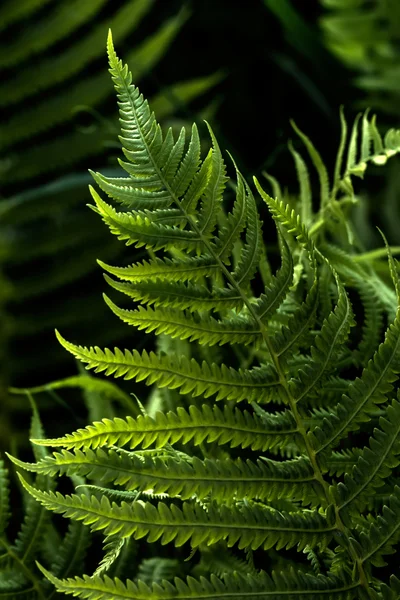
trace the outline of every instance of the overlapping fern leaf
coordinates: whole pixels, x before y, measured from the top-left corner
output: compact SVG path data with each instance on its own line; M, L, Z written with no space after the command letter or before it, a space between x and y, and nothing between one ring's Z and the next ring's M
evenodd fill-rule
M9 471L3 458L0 462L0 597L10 600L14 599L45 600L58 597L54 589L36 566L35 562L39 559L47 565L53 573L63 577L75 575L82 572L82 562L85 557L89 542L88 530L80 522L71 522L64 536L58 533L51 519L51 515L30 496L25 494L23 514L19 515L13 510L10 485ZM38 489L48 492L54 488L54 482L49 476L37 474L32 482ZM31 428L31 435L42 437L43 431L36 407L34 404ZM35 458L39 460L48 456L45 448L34 447ZM16 522L20 515L20 523Z
M320 211L315 214L300 153L294 154L302 188L301 210L285 202L285 196L272 198L255 182L277 226L277 246L281 259L276 272L266 262L259 212L253 192L233 163L227 166L210 127L211 150L203 157L197 127L193 127L186 144L183 129L176 140L170 130L164 134L128 71L116 55L110 35L108 42L110 70L118 96L126 177L115 178L92 173L100 189L116 202L112 205L91 187L95 210L118 238L128 245L148 248L149 258L123 268L102 263L111 286L134 300L134 310L120 309L112 299L105 300L116 316L129 324L162 336L158 352L77 346L57 334L62 345L91 370L156 385L157 394L139 417L106 418L57 439L33 439L38 447L51 446L60 449L31 463L13 459L19 468L50 479L62 474L87 478L91 496L78 489L71 495L33 485L20 475L22 484L38 504L105 535L104 558L93 575L64 578L42 566L41 570L60 592L97 600L121 598L299 598L398 598L398 565L384 566L399 544L400 490L398 484L400 400L396 391L400 370L400 296L397 266L389 248L385 248L393 289L384 294L371 264L353 247L348 215L342 208L353 198L352 176L362 174L366 162L398 150L398 132L389 133L381 148L374 121L363 116L361 142L357 142L358 120L347 145L344 117L342 139L332 185L320 155L305 135L300 132L320 180ZM188 549L188 577L155 581L152 586L131 574L115 575L124 546L140 539ZM372 288L386 318L395 313L383 336L367 291ZM161 390L179 391L180 406L165 411ZM353 283L361 294L353 303L347 290ZM213 552L218 553L218 573L210 566ZM376 490L382 490L380 501L370 502ZM363 326L363 336L354 333L356 323ZM227 187L229 169L236 177ZM347 164L341 167L346 147ZM366 302L364 314L358 303Z

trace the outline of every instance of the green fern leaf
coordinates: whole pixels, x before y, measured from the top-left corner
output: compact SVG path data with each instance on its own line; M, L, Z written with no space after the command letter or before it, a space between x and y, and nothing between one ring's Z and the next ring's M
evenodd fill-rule
M240 293L234 289L216 288L212 291L203 285L175 283L161 283L151 282L137 283L133 284L124 282L118 282L105 275L106 281L115 289L127 295L137 301L148 304L154 304L155 307L176 308L193 311L196 310L217 310L240 309L243 305L243 299Z
M195 319L190 313L186 315L182 311L165 309L161 310L145 309L141 307L134 312L117 307L108 297L104 295L105 302L118 317L128 324L136 326L140 330L144 329L147 333L153 331L158 334L164 333L174 338L196 340L201 344L214 345L241 343L245 345L262 341L261 329L251 320L237 314L223 320L218 320L211 317L202 317Z
M180 441L187 443L192 440L196 446L205 441L220 444L229 444L233 447L249 448L263 451L275 447L280 448L292 441L297 432L292 414L288 411L276 414L268 413L261 419L256 414L252 415L248 412L226 406L221 410L215 405L211 407L203 403L201 410L194 406L190 406L188 411L181 407L175 412L162 413L158 411L154 417L140 415L136 420L131 417L125 419L103 420L62 438L50 440L33 440L37 444L56 446L62 446L66 448L95 448L108 444L130 445L131 450L141 444L144 449L154 443L157 448Z
M370 498L375 492L376 488L383 487L385 479L391 475L392 471L400 462L398 456L400 452L400 403L394 400L385 412L385 418L381 417L379 421L380 428L374 430L374 436L370 438L370 447L364 448L350 472L345 474L344 483L336 485L334 490L338 508L341 511L343 522L350 522L356 512L361 512L365 510Z
M119 453L111 450L107 453L101 448L95 451L89 450L71 452L64 450L35 464L30 464L14 459L17 465L30 471L53 476L57 473L80 476L100 480L104 483L114 482L129 491L137 489L145 491L151 489L156 494L167 493L185 500L195 496L202 499L212 495L213 500L221 502L234 498L255 498L270 501L289 495L293 500L300 500L306 504L319 504L314 492L314 476L307 461L302 458L286 461L282 463L266 459L255 462L248 460L225 461L208 459L202 461L195 457L189 459L134 453Z
M386 402L388 393L393 389L393 383L400 372L400 308L394 322L386 332L385 340L376 351L373 357L364 369L360 378L356 378L349 387L343 398L329 418L325 418L320 426L316 427L313 432L318 441L318 452L322 452L336 444L350 431L358 429L359 424L370 419L371 412L375 409L376 405L381 403Z
M209 365L204 361L202 365L191 359L183 356L178 359L165 356L159 357L152 352L148 354L145 350L141 356L136 350L123 352L116 347L113 354L107 347L104 351L97 347L93 348L86 348L69 343L57 331L57 336L61 344L83 362L87 363L88 368L94 368L96 372L105 371L106 375L114 374L115 377L134 378L138 381L145 380L148 386L156 382L159 387L179 388L182 393L190 393L194 396L202 395L206 397L216 394L216 401L225 399L239 401L246 398L250 401L265 402L279 399L279 388L280 384L273 367L268 365L247 370L229 368L224 365L220 367L215 364Z
M147 536L149 543L158 540L165 544L174 540L175 546L180 546L190 539L193 548L202 543L213 544L225 539L229 548L237 542L239 548L248 547L255 549L262 547L266 549L283 543L289 548L295 545L300 549L307 545L318 544L325 547L331 539L335 528L316 510L310 510L305 513L283 513L261 505L252 505L251 509L245 505L234 507L209 505L206 511L197 504L184 502L181 509L173 504L167 505L159 502L157 507L148 502L137 501L131 505L123 501L120 506L115 503L111 504L106 496L102 496L101 501L93 496L89 499L86 495L63 496L59 493L43 492L31 486L19 475L22 483L32 496L45 507L91 526L92 530L104 530L107 535L118 535L124 538L132 536L137 539Z
M219 270L219 266L213 258L205 254L204 256L192 257L189 260L185 259L167 258L161 259L157 257L153 260L147 261L126 267L117 267L108 265L98 260L99 265L106 271L118 277L122 280L134 283L147 282L156 280L163 281L176 282L197 281L205 276L211 276Z
M393 490L388 506L383 506L382 513L375 518L371 518L367 525L369 527L361 531L358 537L362 558L364 562L369 561L373 565L379 567L386 566L386 562L382 556L395 554L395 550L394 546L399 543L399 528L400 502L399 498L400 492L400 488L396 485Z
M334 310L324 322L320 331L314 340L314 344L311 349L311 359L299 373L297 377L291 382L292 388L292 392L297 402L311 395L313 390L319 382L321 378L327 374L327 370L332 367L332 363L343 349L343 345L348 337L351 326L355 325L350 303L345 290L337 280L339 296L337 304Z
M224 581L211 574L210 579L202 577L198 580L192 577L188 577L186 582L176 577L173 584L165 580L160 584L154 584L150 587L142 581L134 582L129 580L125 583L118 579L113 580L107 576L94 578L88 577L61 580L55 577L39 565L42 572L56 587L58 591L79 596L88 600L188 600L200 600L206 597L223 600L233 595L238 600L250 600L262 597L277 597L283 593L299 600L310 594L317 600L345 600L357 591L359 584L343 583L336 578L303 573L292 568L286 572L273 572L272 577L263 571L260 575L247 574L243 575L236 572L231 573Z

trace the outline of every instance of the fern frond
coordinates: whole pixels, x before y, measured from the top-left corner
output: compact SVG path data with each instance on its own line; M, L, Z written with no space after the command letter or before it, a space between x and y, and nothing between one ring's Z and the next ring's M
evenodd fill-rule
M181 509L173 504L168 505L159 502L156 508L152 503L139 501L130 504L123 502L119 505L110 502L106 496L102 496L100 502L94 495L90 499L84 495L63 496L59 493L43 492L31 486L19 475L23 485L36 500L49 509L91 526L92 530L104 530L107 535L118 535L124 538L132 536L137 540L146 536L149 542L160 540L163 545L172 541L179 547L190 539L193 548L202 543L212 544L224 539L229 547L237 543L239 548L249 547L253 549L284 545L289 548L295 545L300 549L307 545L319 544L324 548L331 539L335 528L316 510L311 510L301 513L285 513L257 504L231 507L224 505L209 505L206 511L197 504L184 502Z
M400 372L400 308L394 322L387 331L384 341L375 352L373 357L364 369L360 377L355 379L350 385L342 400L331 414L330 418L323 419L322 424L314 429L313 433L319 442L317 452L321 452L338 443L349 431L353 431L358 428L359 424L370 419L371 412L378 404L386 402L388 393L393 389L393 384Z
M328 204L330 187L329 176L325 165L319 153L309 138L298 128L296 124L292 121L291 124L294 130L299 137L301 139L307 150L311 160L318 174L320 186L320 194L321 206L324 207Z
M165 413L157 412L154 417L140 415L136 420L129 416L125 419L104 420L88 426L62 438L50 440L34 440L34 443L52 446L61 446L67 448L95 448L108 444L122 446L129 443L131 450L139 445L145 448L154 443L157 448L180 441L187 443L192 440L196 446L205 441L220 444L229 444L233 447L241 447L264 451L270 448L283 446L292 441L298 431L292 415L289 411L275 414L268 413L262 418L248 412L226 406L222 410L217 407L204 404L200 409L192 405L187 411L182 407L177 408L176 413L172 412Z
M104 351L97 347L93 348L86 348L69 343L57 332L57 336L61 344L83 362L88 364L88 368L94 368L96 372L105 371L106 375L114 374L115 377L134 378L138 381L145 380L148 386L156 382L159 387L179 388L182 393L190 393L194 396L202 395L206 397L216 394L216 400L233 400L238 402L245 398L249 401L266 402L279 399L279 388L280 384L272 366L256 367L250 370L228 368L224 364L220 367L215 364L209 365L204 361L202 365L184 356L179 358L164 356L158 357L153 351L149 354L145 351L140 355L136 350L123 352L116 347L113 354L107 347Z
M278 308L282 305L288 293L293 280L293 259L288 245L285 239L281 235L281 243L282 249L281 260L282 262L281 267L275 276L271 276L270 280L262 293L255 303L255 312L259 319L267 323L275 313Z
M141 247L152 248L155 250L163 248L171 248L176 246L188 250L192 250L196 251L201 248L202 240L195 232L188 230L184 230L177 226L166 226L162 224L153 223L145 214L136 213L135 216L131 213L122 212L118 213L114 208L103 201L95 190L91 186L90 190L93 198L96 204L96 211L102 216L103 220L109 227L111 232L117 235L118 239L125 241L127 245L135 244L136 247ZM146 184L154 187L156 181L150 182L148 177L144 177L142 181L136 181L137 184L142 186Z
M226 173L226 168L218 143L212 130L208 123L206 123L211 137L213 149L212 154L212 161L208 183L201 198L201 208L199 212L199 228L202 234L207 237L213 232L217 219L219 209L221 205L226 184L228 180ZM233 212L236 211L234 206Z
M292 353L297 350L298 346L306 343L306 335L311 329L315 321L319 297L319 287L317 278L313 283L307 295L305 300L299 308L290 317L287 324L280 329L272 338L272 344L277 355L282 359L287 358L289 351Z
M136 283L118 282L105 275L105 279L110 286L134 299L145 304L154 304L155 307L176 308L193 311L198 310L214 310L216 311L234 309L238 310L243 307L243 299L239 292L234 289L215 288L212 292L203 285L189 283L185 285L179 282L165 283L158 283L153 281Z
M96 577L109 570L118 558L124 546L125 542L125 538L121 538L118 536L107 536L104 541L103 548L105 554L100 562L98 567L94 573L92 577Z
M175 258L171 259L167 257L163 259L156 257L152 260L146 261L127 267L117 267L108 265L98 260L98 264L106 271L124 281L128 281L135 284L143 282L150 282L156 280L174 282L184 282L191 281L196 282L206 276L210 276L219 269L219 265L212 256L204 255L205 256L192 257L188 260Z
M265 459L254 462L249 460L224 461L216 459L206 459L202 461L195 457L185 459L170 457L154 456L137 453L119 453L112 450L107 452L100 448L95 451L89 449L82 451L77 449L74 453L64 450L35 464L29 464L13 459L17 465L30 471L53 476L58 473L83 476L106 483L114 482L129 491L137 489L145 491L151 489L157 494L166 492L172 496L178 496L184 500L195 496L202 499L212 496L213 500L221 502L234 498L256 498L270 501L287 496L308 504L317 502L314 491L314 476L307 461L302 458L281 462Z
M271 213L274 217L284 228L288 233L294 235L300 244L302 244L309 251L312 247L307 228L301 220L300 215L283 200L274 199L264 191L256 178L254 178L254 182L261 196L268 206Z
M283 594L299 600L310 594L317 600L344 600L357 591L359 584L342 583L338 578L305 574L292 568L286 572L273 572L271 576L264 572L259 575L232 573L223 581L212 574L209 579L202 577L198 580L192 577L188 577L186 582L176 577L173 584L165 580L160 584L155 584L151 587L139 580L136 584L130 580L124 583L118 579L113 580L106 576L93 578L87 577L64 580L58 579L39 565L42 572L56 587L58 591L69 594L73 594L91 600L163 600L181 599L200 600L206 597L223 600L233 595L238 600L248 600L260 598L260 594L275 597Z
M314 340L314 344L311 348L310 360L299 372L296 378L291 382L292 388L292 392L297 402L309 396L317 385L322 377L326 375L329 368L332 368L332 363L343 349L343 345L347 340L351 327L355 324L351 307L347 294L343 286L337 280L339 297L336 307L324 321L321 329L318 333Z
M386 562L382 556L391 555L395 552L394 546L398 544L400 535L398 525L400 517L400 489L396 484L389 500L389 505L384 505L382 509L382 513L368 522L368 528L361 530L358 536L362 558L364 562L368 561L373 565L379 567L386 566Z
M141 307L135 311L122 309L115 305L108 297L104 295L105 302L116 315L125 322L136 327L140 330L144 329L147 333L153 331L157 334L167 334L173 338L178 337L182 340L187 339L211 346L216 345L241 343L245 345L262 341L261 329L251 319L238 315L233 315L222 320L218 320L212 317L200 317L196 319L189 314L185 315L182 311L165 309L161 310L155 310Z
M385 480L400 463L398 456L400 452L400 403L394 400L385 412L385 418L381 417L379 421L379 429L375 428L374 433L369 442L370 446L363 449L350 472L344 474L344 484L339 484L335 487L334 491L338 509L341 513L344 522L348 521L353 518L356 511L361 512L365 510L370 498L374 494L376 489L383 486Z

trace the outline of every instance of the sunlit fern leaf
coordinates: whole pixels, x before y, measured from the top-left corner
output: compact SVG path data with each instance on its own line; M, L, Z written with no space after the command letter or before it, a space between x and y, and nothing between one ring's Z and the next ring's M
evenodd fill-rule
M213 257L206 255L187 259L170 258L166 257L162 259L157 257L151 260L125 267L110 266L101 261L98 261L99 265L106 271L124 281L128 281L133 283L148 282L156 280L162 281L177 282L197 281L208 275L212 275L214 271L218 270L219 266Z
M196 457L186 459L136 453L118 453L112 450L107 451L100 449L93 451L89 449L84 451L77 450L73 453L65 450L36 464L31 464L13 459L18 466L30 471L53 476L57 473L83 476L122 486L128 491L153 489L155 494L165 493L187 500L194 496L204 500L211 496L213 500L220 502L228 501L230 497L243 498L255 498L269 502L288 495L294 500L299 500L306 505L319 503L314 491L314 478L308 462L301 458L280 462L271 460L243 461L239 459L230 462L211 459L200 460Z
M202 240L196 232L188 230L184 230L176 226L169 227L152 222L146 214L118 212L111 206L104 202L93 188L91 188L91 193L96 205L95 209L102 217L104 221L109 227L112 233L118 236L118 240L125 240L127 245L135 244L136 247L144 246L156 250L163 248L170 248L175 246L190 250L194 250L201 249L202 244ZM140 181L135 182L139 185L145 184L151 187L157 183L154 179L152 183L148 182L151 177L145 177Z
M287 325L283 326L277 334L272 338L272 342L274 349L278 356L284 358L288 356L290 350L291 354L296 351L298 346L305 343L304 335L312 328L315 321L318 303L318 282L316 279L310 289L303 304L290 317Z
M356 449L337 451L333 452L327 461L327 466L331 475L340 476L347 472L349 472L356 462L361 453L361 449L356 448Z
M302 222L299 214L297 214L295 210L282 200L274 199L263 190L257 179L255 179L255 184L259 193L268 206L271 213L285 229L289 233L295 236L297 240L309 250L312 248L307 229Z
M271 576L264 572L258 575L249 574L243 575L236 572L230 573L223 581L212 574L209 579L202 577L198 580L192 577L187 577L186 582L176 577L173 584L165 580L160 584L155 584L151 587L140 580L135 584L131 579L124 583L118 579L113 580L107 576L94 578L87 577L62 580L54 577L51 573L40 567L45 576L53 583L60 592L71 594L79 593L81 597L93 600L100 598L107 600L117 599L136 600L161 600L184 599L199 600L207 596L221 600L234 594L236 600L250 600L259 598L261 594L274 596L290 592L292 598L300 600L304 598L304 594L311 594L315 600L331 600L335 598L346 599L360 586L349 583L344 583L339 578L307 574L291 569L286 572L273 572Z
M160 310L140 307L137 311L131 311L119 308L106 296L104 296L106 303L117 316L125 322L136 327L140 330L144 329L146 333L154 331L158 334L164 333L182 339L187 339L211 346L215 344L228 344L240 343L246 345L263 341L260 329L250 318L233 314L231 318L226 318L220 321L212 317L200 317L195 319L190 313L186 314L180 310L172 310L166 309Z
M68 448L96 448L107 444L129 445L132 450L140 444L144 449L152 444L159 448L169 443L175 443L180 440L184 443L191 441L197 445L205 441L221 444L228 444L232 447L250 448L254 450L266 450L273 447L281 447L292 441L297 432L297 430L292 414L288 411L276 414L268 413L263 418L225 405L222 410L217 406L202 405L201 409L191 405L188 410L178 406L176 413L172 412L165 413L157 412L154 417L140 415L136 420L131 417L125 419L103 420L62 438L46 440L35 440L35 443Z
M237 185L235 198L232 211L228 213L222 228L221 234L216 242L217 246L218 258L225 263L230 264L229 258L232 252L235 242L238 241L240 235L245 227L246 221L247 198L245 188L245 183L240 173L236 170L237 180Z
M154 304L155 307L176 308L192 311L201 310L225 310L242 308L243 304L243 298L237 290L224 288L215 288L211 291L204 285L191 283L185 284L178 282L164 282L158 283L153 281L134 283L122 282L116 281L105 275L105 279L110 286L134 299L145 304Z
M396 297L392 288L384 281L380 278L370 265L364 265L356 260L354 255L347 253L342 249L331 244L323 244L320 249L324 255L339 274L343 282L348 286L356 288L362 298L365 294L370 298L377 297L377 310L381 307L386 313L389 320L394 320L396 309ZM375 333L379 335L378 326ZM375 324L379 325L379 318ZM371 335L370 331L367 335Z
M57 332L60 343L82 362L87 364L87 368L93 368L97 372L102 372L126 379L134 378L138 381L144 380L148 386L156 382L160 387L179 388L182 393L190 393L194 396L202 395L206 397L216 394L216 400L233 400L238 402L243 399L254 400L261 403L279 400L279 380L272 365L267 365L246 370L242 369L236 370L223 364L219 366L214 363L210 365L204 361L201 365L193 358L189 360L186 356L176 357L158 356L153 352L140 354L135 350L131 351L115 348L113 352L107 348L103 350L97 347L91 348L86 348L72 344L63 339L61 335Z
M184 502L181 508L173 504L158 503L157 507L148 502L137 501L131 505L123 501L120 506L115 502L111 504L105 495L99 500L93 496L89 499L84 495L63 496L59 493L43 492L31 486L19 475L24 486L35 499L47 508L88 525L94 530L103 530L108 535L118 534L123 538L133 536L136 540L146 536L149 542L160 540L162 545L174 541L176 546L180 546L190 539L193 548L204 542L211 545L225 539L229 548L237 543L239 548L249 547L255 549L262 547L266 549L283 543L289 548L295 545L300 549L309 544L318 544L324 547L330 542L334 528L327 519L316 510L310 510L305 513L285 513L258 505L247 506L238 504L234 507L225 505L208 504L206 512L198 503ZM280 527L282 532L276 532Z
M122 543L142 539L183 548L175 556L184 556L187 542L199 555L204 547L231 548L238 556L257 550L257 562L265 549L269 568L279 567L272 576L250 572L243 580L230 569L215 591L208 579L156 583L152 586L98 576L64 580L45 573L58 589L87 598L197 596L261 595L297 597L311 596L345 600L367 597L378 600L377 591L384 588L374 573L398 542L399 490L397 484L400 403L392 399L400 372L400 288L396 264L388 247L388 269L396 292L384 286L368 258L365 267L349 244L353 230L345 208L354 201L350 178L361 173L360 162L381 161L386 147L368 114L356 120L347 143L347 125L342 112L342 134L333 179L311 141L297 129L319 177L321 207L314 213L306 162L295 153L304 205L303 211L292 194L273 199L255 184L277 226L281 269L273 276L261 243L261 225L252 192L237 168L225 202L226 166L211 130L211 149L202 153L196 126L187 143L185 130L164 135L148 105L134 85L128 69L116 56L110 35L108 44L111 72L118 92L127 178L108 180L95 173L95 180L107 195L123 205L120 213L92 190L98 211L113 231L128 243L148 247L150 260L123 268L104 266L119 282L107 277L109 284L140 304L130 311L107 299L110 309L128 323L166 337L155 352L77 346L57 335L62 345L91 370L157 385L157 399L137 417L105 419L57 439L33 440L39 445L65 448L31 464L12 458L18 467L35 473L37 477L86 476L90 482L74 486L86 493L69 495L40 489L20 477L25 489L44 507L114 539L106 565L116 570L115 552L123 551ZM355 317L362 315L368 290L373 290L390 323L383 344L370 350L372 357L360 374L353 349L361 346L352 329L355 319L347 287L356 288ZM379 324L367 310L361 348L380 339ZM295 572L290 550L309 555ZM177 401L184 405L171 412L157 412L158 407L176 406ZM160 400L160 388L181 394ZM234 407L237 402L250 403L252 413ZM238 454L243 448L259 452L257 456ZM370 503L375 490L381 491L380 502ZM324 234L334 246L331 261ZM367 433L370 447L359 447ZM398 309L391 323L392 303ZM225 401L221 410L213 400ZM212 403L199 405L210 396Z
M260 261L262 241L262 234L261 225L255 200L250 188L246 184L246 196L247 218L246 238L240 259L233 273L233 277L237 285L244 288L251 282L258 267ZM283 253L282 262L288 256Z

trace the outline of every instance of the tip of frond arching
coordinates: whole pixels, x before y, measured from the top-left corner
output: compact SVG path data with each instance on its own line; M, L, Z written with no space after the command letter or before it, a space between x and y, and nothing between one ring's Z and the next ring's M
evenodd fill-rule
M61 335L57 329L55 329L55 334L57 339L60 344L66 348L68 343L66 339Z
M53 574L48 571L37 561L35 561L37 567L42 573L51 583L55 584L59 581L58 580Z
M112 33L111 29L109 29L107 39L107 51L110 67L112 68L114 67L118 60L114 47Z
M212 142L213 146L215 149L219 149L218 141L217 140L212 128L210 124L207 120L204 120L205 125L206 125L210 135Z
M107 38L107 50L109 54L111 50L112 52L114 49L113 41L112 32L111 28L109 28Z

